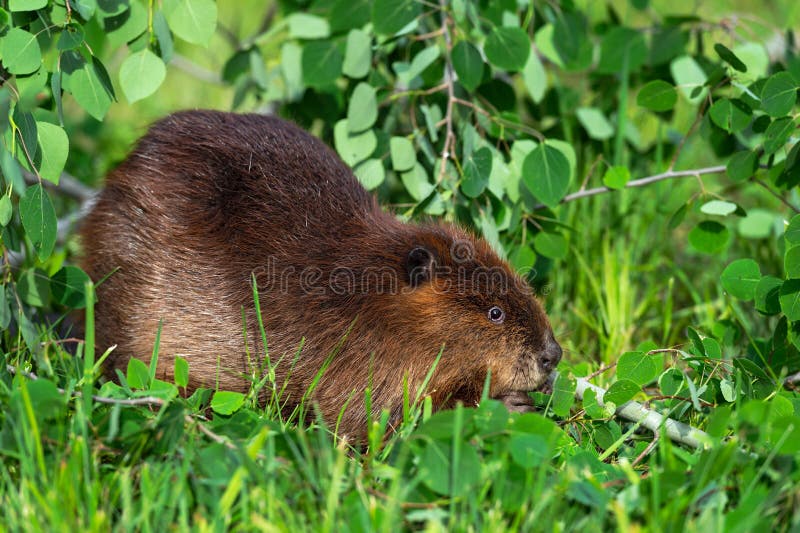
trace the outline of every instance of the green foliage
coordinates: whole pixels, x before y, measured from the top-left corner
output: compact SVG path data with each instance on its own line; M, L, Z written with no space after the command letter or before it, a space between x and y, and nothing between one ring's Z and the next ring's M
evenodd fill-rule
M800 71L796 40L797 12L787 3L766 26L732 14L723 1L690 13L644 1L602 5L513 1L426 3L410 0L225 3L210 0L104 1L0 0L0 224L3 253L0 293L0 500L0 522L10 529L133 529L446 530L640 529L645 530L775 530L797 528L796 497L800 427L796 374L800 369L800 141L797 136ZM432 414L428 397L409 403L398 422L385 412L369 422L369 446L358 446L315 421L313 404L286 414L268 367L247 392L199 390L182 398L193 370L191 359L174 358L174 384L155 376L155 367L133 359L116 382L101 380L91 335L67 352L57 334L73 309L92 308L88 277L74 263L78 245L65 229L87 198L67 192L76 175L92 183L117 163L148 122L176 107L209 107L273 111L297 121L333 147L365 186L404 218L441 217L464 225L481 235L544 295L559 339L568 349L551 393L532 393L540 412L516 415L494 400ZM613 408L634 399L712 436L706 449L686 449L615 417ZM576 377L594 374L609 390L575 399ZM751 8L759 18L773 16L759 5Z

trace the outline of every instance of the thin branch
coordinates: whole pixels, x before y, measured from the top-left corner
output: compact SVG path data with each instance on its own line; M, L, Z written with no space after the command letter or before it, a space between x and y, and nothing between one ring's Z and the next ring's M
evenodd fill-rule
M193 62L184 56L177 54L173 54L170 64L182 71L199 80L219 85L225 85L225 84L219 75L215 72L209 70Z
M726 172L726 167L722 165L718 166L707 167L696 169L677 171L670 170L666 172L630 181L626 184L625 188L633 188L645 186L650 184L669 179L684 177L692 177L709 174L716 174ZM582 190L566 196L559 202L562 204L588 197L615 191L617 189L613 189L603 186L597 188ZM534 207L535 211L548 207L543 204L539 204Z
M773 190L764 182L761 179L753 177L753 181L759 185L776 198L787 207L792 210L796 213L800 213L800 209L799 209L790 203L783 197L779 194Z
M616 408L616 414L621 417L637 423L659 435L663 435L676 442L684 444L694 448L704 448L712 442L711 437L703 431L672 419L646 408L636 401L629 401ZM603 396L607 390L590 383L584 378L576 378L576 397L582 400L588 390L594 391L598 405L604 406Z
M441 31L444 36L445 42L445 58L444 75L448 96L445 119L446 131L444 142L440 158L440 167L437 182L441 183L444 178L447 160L452 156L451 151L455 149L455 138L453 130L453 107L455 98L454 75L451 57L452 45L452 41L449 29L449 15L447 11L448 4L448 0L440 0L441 17L442 17Z

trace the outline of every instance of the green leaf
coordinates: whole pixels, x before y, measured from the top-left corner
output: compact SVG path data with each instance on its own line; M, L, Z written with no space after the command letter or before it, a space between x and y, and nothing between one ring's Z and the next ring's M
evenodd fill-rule
M27 189L25 194L20 200L19 205L20 215L25 232L33 245L38 257L42 261L48 258L54 249L57 231L57 220L53 205L46 191L37 183Z
M783 280L773 276L763 276L756 286L754 297L756 309L760 312L767 315L774 315L780 312L780 308L779 295Z
M494 27L484 43L484 51L489 62L500 69L513 72L524 69L531 51L531 45L527 35L520 27Z
M800 214L793 216L789 223L789 224L785 230L784 237L787 244L800 244Z
M593 46L587 37L589 33L585 16L579 12L561 12L554 23L551 35L552 46L557 52L556 59L560 59L566 70L573 71L583 70L591 65L593 57ZM537 47L539 44L539 34L543 34L549 26L545 26L542 31L537 32Z
M12 215L12 204L11 199L9 194L3 194L0 198L0 226L4 227L8 224L11 219Z
M793 322L800 321L800 279L790 279L783 282L780 289L779 296L779 300L781 311L786 315L787 319Z
M129 102L132 103L151 95L159 88L166 76L166 68L164 62L156 55L147 48L130 55L121 65L119 74L121 87Z
M335 0L329 12L328 19L333 33L338 33L364 27L370 21L372 0Z
M640 386L644 386L657 378L659 374L659 370L652 356L639 352L626 352L618 359L616 372L619 380L629 380Z
M738 224L738 230L740 235L746 238L753 239L761 239L769 237L773 232L777 217L774 213L761 209L756 208L748 211L747 216L741 219Z
M50 297L50 287L46 273L40 269L31 268L22 273L17 282L17 292L22 300L29 305L36 307L42 307L48 304Z
M691 230L688 237L690 245L699 252L709 254L714 254L723 250L727 245L729 240L730 234L729 230L723 225L717 222L711 221L702 221Z
M661 112L671 110L675 105L677 101L677 92L674 86L662 80L655 80L646 84L642 87L637 95L637 104L653 111Z
M34 11L43 8L47 6L47 0L9 0L8 7L11 12L15 12Z
M401 173L401 181L408 192L418 203L426 198L434 191L435 187L429 180L427 173L424 167L417 162L411 170Z
M575 401L576 382L570 379L564 374L558 374L553 385L553 389L551 403L551 408L557 416L567 417Z
M712 200L707 202L701 206L701 212L710 215L723 216L727 216L734 213L739 208L735 203L718 200Z
M784 268L787 278L794 279L800 279L800 246L794 246L788 249L787 249L784 255Z
M607 74L622 73L624 67L628 73L638 70L644 63L647 58L648 50L644 37L641 32L626 27L613 27L602 39L600 47L600 57L596 72Z
M739 259L730 263L723 271L720 277L721 284L725 290L734 297L740 300L747 301L754 299L756 287L761 279L761 273L758 265L753 259Z
M313 87L323 87L331 84L341 75L343 61L341 53L335 43L331 41L313 41L303 45L302 56L302 65L303 79L306 84Z
M368 190L373 190L382 184L385 179L385 170L382 161L378 159L368 159L357 166L354 170L355 175L364 188Z
M763 146L766 155L774 153L785 145L791 136L795 129L795 125L794 120L790 117L781 117L774 120L767 128L765 133Z
M742 130L749 124L752 118L752 112L741 100L737 99L732 100L725 98L720 98L710 108L709 113L713 122L726 131L734 133Z
M521 74L526 88L532 99L536 103L541 103L545 95L548 84L548 77L543 65L537 53L532 51L526 64Z
M32 113L28 112L23 112L20 107L16 107L13 114L13 118L17 128L19 138L23 145L25 150L21 154L20 159L26 162L29 160L36 161L38 152L38 124L35 120Z
M337 151L344 161L352 167L371 156L377 146L377 138L373 130L368 130L362 133L355 135L350 135L347 120L344 119L337 122L334 128L334 143Z
M665 371L659 376L658 383L662 394L666 396L675 396L686 386L685 382L685 378L682 372L676 368L670 368Z
M102 19L102 27L108 39L108 43L115 48L119 47L134 40L145 32L148 27L148 11L139 0L134 0L129 3L129 8L113 16L109 16ZM127 8L127 3L118 2L113 4ZM103 5L107 4L111 4L111 2L104 2Z
M6 293L6 286L0 286L0 329L7 329L11 321L12 315L11 309L9 303Z
M50 290L55 301L62 305L66 306L73 309L80 309L85 307L86 301L85 284L90 281L89 277L83 270L76 266L68 265L63 267L52 276L50 280Z
M69 150L69 141L66 133L61 127L45 122L37 122L37 130L39 146L39 150L41 154L41 162L38 168L41 177L57 185L67 159Z
M679 89L686 99L693 104L698 102L705 96L706 90L705 88L695 94L695 89L703 86L707 80L707 76L705 72L695 60L692 56L684 55L673 60L670 65L670 69L673 77Z
M399 81L404 84L410 84L412 80L424 72L429 66L433 64L440 54L440 48L434 45L426 48L417 53L412 60L410 64L399 62L393 64L393 68L397 73Z
M331 32L327 19L312 14L301 12L295 12L287 17L290 38L303 39L317 39L329 37Z
M470 42L461 40L453 48L451 56L452 62L460 83L470 92L474 91L480 84L483 78L484 62L479 51Z
M2 56L3 64L6 69L13 74L22 75L31 73L39 69L42 62L41 49L35 35L19 28L13 27L4 36L0 37L0 56Z
M533 241L536 252L546 257L557 260L566 259L568 252L568 246L566 238L560 233L556 233L538 232Z
M417 0L374 0L372 7L372 20L375 33L386 35L394 35L415 20L420 11L421 5Z
M637 393L641 391L641 387L631 380L624 379L620 379L610 386L604 395L603 400L605 403L612 402L619 407L633 398Z
M793 76L788 72L783 71L775 74L767 80L762 89L761 96L761 102L762 108L770 117L783 117L791 112L796 101L798 85Z
M735 182L745 181L755 174L758 167L758 156L756 152L752 151L740 151L732 155L726 167L727 173L730 179Z
M80 66L69 73L64 88L72 94L79 105L97 120L102 120L109 108L113 98L113 93L109 90L109 86L103 78L107 75L98 60L93 59L91 64L86 62L80 57L79 62Z
M84 41L84 31L82 27L76 24L70 24L60 33L57 47L59 51L71 50L75 49L82 45Z
M176 385L183 388L187 388L189 381L189 364L187 360L180 356L176 356L174 364L174 380Z
M490 174L492 169L493 158L490 148L483 147L473 153L463 161L463 167L464 177L461 184L461 191L468 197L475 198L482 194L488 184Z
M569 186L570 176L570 168L568 160L561 151L546 143L540 144L526 156L523 165L523 181L532 194L543 203L549 207L556 207L566 194Z
M729 49L720 43L716 43L713 47L722 60L729 64L736 70L743 73L747 72L747 66Z
M349 133L359 133L372 127L375 123L378 113L376 95L375 89L367 83L361 82L355 88L349 102L348 108L347 119Z
M532 468L546 463L552 455L552 452L549 448L548 443L542 436L526 434L516 434L511 437L508 445L513 461L519 466L523 468Z
M417 162L416 153L412 142L407 137L392 137L390 140L390 151L393 169L396 171L409 171Z
M371 66L372 55L371 42L369 35L363 31L358 29L353 29L348 34L344 59L342 69L343 73L349 77L355 79L362 78L368 74Z
M583 107L576 108L576 114L579 121L588 134L590 138L597 140L606 140L610 138L614 135L614 129L601 110L597 108Z
M148 389L150 382L150 375L148 366L142 361L134 357L129 359L126 372L126 379L128 386L134 389L144 390Z
M190 43L202 45L207 47L216 28L217 20L217 4L212 0L163 0L162 10L172 31L180 38Z
M245 395L238 392L219 390L215 392L210 404L211 409L216 413L222 415L230 415L239 410L244 403Z

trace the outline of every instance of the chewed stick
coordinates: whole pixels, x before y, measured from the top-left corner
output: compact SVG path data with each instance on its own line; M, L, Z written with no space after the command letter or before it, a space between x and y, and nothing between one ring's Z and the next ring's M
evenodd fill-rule
M639 424L655 433L659 433L676 442L695 448L706 448L711 444L712 438L703 431L678 421L672 419L645 407L638 402L631 400L616 408L616 415ZM594 390L598 405L604 406L603 397L606 390L589 382L584 378L577 378L575 395L582 401L587 390Z

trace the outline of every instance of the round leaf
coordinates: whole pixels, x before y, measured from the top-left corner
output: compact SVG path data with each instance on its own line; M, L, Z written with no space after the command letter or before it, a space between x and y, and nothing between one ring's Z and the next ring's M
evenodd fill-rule
M722 285L725 290L734 297L740 300L747 301L752 300L754 296L756 287L761 279L761 273L758 265L753 259L740 259L732 262L723 270L720 279Z
M39 69L42 61L41 49L35 35L19 28L14 27L8 30L6 34L0 40L0 55L3 59L3 64L6 69L13 74L20 75L31 73Z
M786 316L788 320L795 322L800 320L800 279L790 279L783 282L780 289L779 296L779 302L781 310Z
M566 258L568 253L568 247L566 238L561 233L553 233L539 232L534 238L534 247L536 251L543 256L557 260Z
M49 302L50 294L50 288L47 276L41 269L30 269L22 273L17 283L17 292L22 300L29 305L37 307L41 307L45 305Z
M798 85L790 73L785 71L776 73L767 80L762 89L761 96L761 105L764 111L772 117L781 117L790 113L796 101Z
M784 280L771 276L764 276L757 284L754 297L756 309L760 312L767 315L773 315L780 312L779 293Z
M337 122L334 128L334 143L337 151L344 161L352 167L358 163L368 158L374 152L377 145L377 138L375 134L371 129L356 135L348 134L349 129L346 118Z
M718 200L713 200L704 204L701 208L701 212L710 215L727 216L735 212L739 208L735 203Z
M547 441L540 435L523 434L514 434L509 441L509 448L512 458L516 464L523 468L532 468L542 464L547 461L552 454Z
M347 118L348 128L350 133L359 133L372 127L375 123L378 114L376 94L376 90L367 83L361 82L355 88L349 102Z
M756 152L752 151L741 151L736 153L732 156L727 164L726 169L728 175L731 180L736 182L745 181L755 174L758 167L758 156Z
M229 415L235 412L241 408L245 399L245 395L239 392L225 391L219 390L214 393L210 405L214 412L221 415Z
M386 35L394 35L415 20L419 13L421 5L417 0L375 0L372 5L372 20L375 33Z
M390 140L390 151L393 169L396 171L405 171L409 170L417 163L416 154L413 143L408 138L402 137L392 137Z
M429 182L428 176L425 168L418 163L416 163L411 170L401 173L401 180L406 189L412 197L418 202L423 200L429 196L434 191L435 186Z
M121 65L119 74L121 87L128 101L132 103L147 97L155 92L165 79L166 69L164 62L156 55L147 48L130 55Z
M784 257L784 268L787 278L794 279L800 279L800 246L794 246L786 250Z
M644 37L641 32L626 27L614 27L603 37L600 47L600 58L597 68L598 72L607 74L620 73L624 70L628 72L638 70L644 63L647 58L648 49Z
M470 92L477 88L483 78L484 62L479 51L473 45L467 41L459 41L453 48L451 55L453 66L458 76L460 83Z
M769 237L772 233L777 216L773 213L762 209L752 209L747 214L747 216L741 219L738 224L738 230L741 236L752 239L761 239Z
M527 62L531 49L531 45L527 35L521 28L513 27L494 27L487 38L484 47L484 51L489 62L500 69L508 71L517 71L523 69Z
M800 244L800 214L793 216L790 222L785 231L784 237L787 244Z
M336 44L330 41L313 41L308 43L303 47L302 54L302 65L303 79L306 84L311 86L320 87L332 84L341 75L343 61L342 56Z
M50 281L50 289L53 297L58 303L74 309L79 309L86 306L85 284L90 281L89 276L82 270L75 266L69 265L63 267L53 275Z
M493 158L490 148L483 147L475 151L463 161L463 167L464 177L461 185L461 189L464 194L470 198L474 198L482 194L488 184L489 178L492 168L492 162Z
M690 231L688 238L691 245L694 249L702 253L713 254L723 250L727 245L729 240L730 234L729 230L723 225L717 222L711 221L702 221Z
M527 188L543 203L549 207L556 207L566 194L569 186L570 176L570 168L568 160L559 150L548 144L544 143L539 145L526 156L523 165L523 180Z
M369 159L359 164L354 170L354 173L362 185L368 190L372 190L378 187L385 180L385 170L382 161L378 159Z
M603 182L605 186L611 189L621 189L625 187L630 178L630 171L625 166L611 166L605 173L603 177Z
M69 149L69 142L66 132L59 126L45 122L37 122L37 131L41 161L38 167L38 171L43 178L56 184L58 184L61 173L67 160Z
M606 140L611 138L614 133L614 128L600 109L596 108L581 107L576 110L576 114L579 121L588 134L590 138L597 140Z
M742 130L749 124L752 118L752 112L741 100L735 99L720 98L710 108L709 113L713 122L723 129L729 132L737 132Z
M790 117L781 117L774 120L767 128L765 132L763 146L764 150L767 155L774 153L785 145L791 136L795 129L795 125L794 120Z
M212 0L163 0L162 9L170 28L180 38L191 43L207 46L216 28L217 20L217 4Z
M369 35L363 31L358 29L353 29L348 33L342 70L344 74L351 78L357 79L366 76L369 72L371 64L372 55L371 42Z
M643 86L637 95L637 104L653 111L663 112L671 110L675 105L677 101L677 92L674 86L662 80L656 80L650 82Z
M289 35L291 38L304 39L314 39L325 38L330 35L330 28L327 19L315 15L298 11L288 16L287 19L289 30Z
M610 386L604 395L603 400L605 403L612 402L618 406L622 405L633 398L637 393L641 391L641 387L631 380L624 379L620 379Z
M640 386L642 386L654 380L658 375L658 368L652 357L641 352L626 352L618 359L617 366L617 377L621 380L629 380Z

